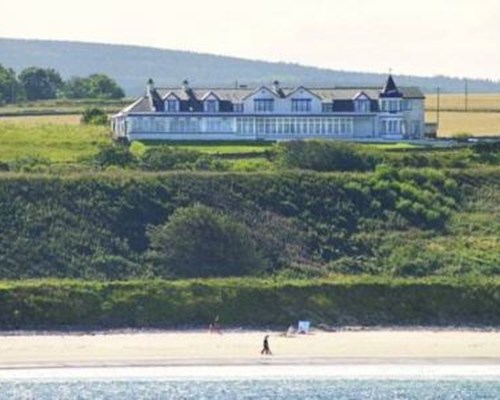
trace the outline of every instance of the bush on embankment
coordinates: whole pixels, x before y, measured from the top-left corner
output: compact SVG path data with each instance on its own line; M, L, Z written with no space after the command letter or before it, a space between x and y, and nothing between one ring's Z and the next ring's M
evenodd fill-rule
M321 323L340 326L351 325L485 325L500 326L500 279L481 280L429 279L409 280L362 277L312 281L281 281L246 279L194 280L182 281L139 281L107 283L74 281L37 281L0 283L0 329L92 329L137 327L146 328L205 327L217 314L224 326L265 327L284 328L300 319L311 320L314 325Z

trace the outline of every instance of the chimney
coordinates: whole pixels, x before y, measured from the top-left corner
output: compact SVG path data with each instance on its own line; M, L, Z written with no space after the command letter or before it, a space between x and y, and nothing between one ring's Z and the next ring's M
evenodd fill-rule
M280 82L277 80L276 79L273 83L273 91L277 93L279 93L280 89L281 89L280 86Z
M280 82L277 80L276 79L273 83L273 90L279 97L284 98L285 96L285 95L280 85Z
M186 78L182 83L182 87L185 92L189 91L190 87L189 84L189 82Z
M152 78L148 78L150 79L147 81L146 92L146 93L149 97L150 93L154 90L154 82Z

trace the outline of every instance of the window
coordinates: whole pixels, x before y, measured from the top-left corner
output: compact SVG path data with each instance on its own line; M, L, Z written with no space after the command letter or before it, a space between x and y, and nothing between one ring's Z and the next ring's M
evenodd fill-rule
M298 112L296 113L305 112L311 112L311 100L309 99L292 99L292 112Z
M165 130L164 123L164 119L162 118L154 118L154 131L157 132L161 132Z
M397 99L388 99L386 100L382 100L381 103L381 107L382 111L386 112L395 113L400 112L402 108L401 100Z
M237 121L237 129L239 133L246 134L250 134L254 132L254 119L252 118L238 118Z
M407 99L403 99L405 100L402 100L401 105L402 111L412 111L413 109L413 104L412 100Z
M418 121L412 121L411 125L412 129L411 134L415 136L417 136L419 135L421 130L420 127L420 122Z
M209 113L214 113L218 111L218 104L217 100L206 100L205 103L205 111Z
M272 99L255 99L254 102L254 108L255 112L273 112L274 110L274 100Z
M178 101L176 100L167 100L166 105L166 111L169 112L177 112L178 110Z
M396 113L394 112L399 112L401 109L400 101L398 100L394 100L389 102L389 112Z
M333 103L323 103L322 106L322 112L325 113L329 112L333 112Z
M355 111L359 113L369 113L370 111L370 100L356 100L355 103Z
M243 113L243 104L238 103L233 105L233 111L236 113Z
M402 132L402 122L401 120L393 119L388 119L383 121L383 127L384 133L389 134L401 134Z

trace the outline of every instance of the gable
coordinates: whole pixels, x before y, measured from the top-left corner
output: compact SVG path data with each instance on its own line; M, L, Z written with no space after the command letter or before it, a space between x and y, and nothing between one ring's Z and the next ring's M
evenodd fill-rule
M266 86L262 86L257 89L245 97L244 98L243 100L246 101L253 98L272 99L278 99L279 97L276 93L267 87Z
M364 101L362 100L368 101L372 99L363 91L361 91L354 96L353 100L358 101Z
M163 96L163 100L165 101L172 100L180 101L180 98L173 92L168 92Z
M209 91L203 96L201 100L203 101L212 100L220 101L221 100L219 96L214 92L213 91Z
M299 86L288 94L287 97L291 97L299 95L302 96L303 99L305 96L312 97L318 100L321 100L321 97L317 95L308 89L302 86Z

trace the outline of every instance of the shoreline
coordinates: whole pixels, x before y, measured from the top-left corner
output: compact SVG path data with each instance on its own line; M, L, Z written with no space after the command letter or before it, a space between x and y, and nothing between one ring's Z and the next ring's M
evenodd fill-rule
M251 330L225 330L220 334L199 330L177 331L149 331L128 330L86 333L36 332L19 332L15 335L0 334L0 371L11 370L73 368L127 368L235 367L250 367L259 366L272 367L301 366L311 367L328 366L363 366L368 367L377 365L400 366L483 366L500 367L500 330L416 329L384 329L341 330L333 332L315 331L305 335L284 336L283 332ZM269 340L273 356L261 356L262 338L270 334Z
M412 358L390 357L382 358L378 357L364 358L357 357L347 358L334 358L324 357L322 358L269 358L237 359L203 358L181 359L170 359L150 361L146 360L132 360L92 362L67 362L61 363L55 362L19 363L0 363L0 371L27 370L36 370L83 369L146 368L146 369L163 368L218 367L270 367L322 367L326 366L345 367L356 367L385 366L394 367L398 366L405 367L423 367L427 366L438 367L451 367L472 366L483 367L492 366L500 368L500 358L494 358L442 357Z
M414 364L402 363L398 364L358 363L340 364L311 365L305 364L279 365L190 365L162 366L137 366L133 365L111 366L56 366L49 368L44 367L0 369L0 385L5 382L15 381L20 382L66 382L78 380L95 381L173 381L177 380L188 381L199 381L266 380L374 380L418 380L422 381L435 380L478 380L499 382L500 377L500 364L430 364L422 363Z

